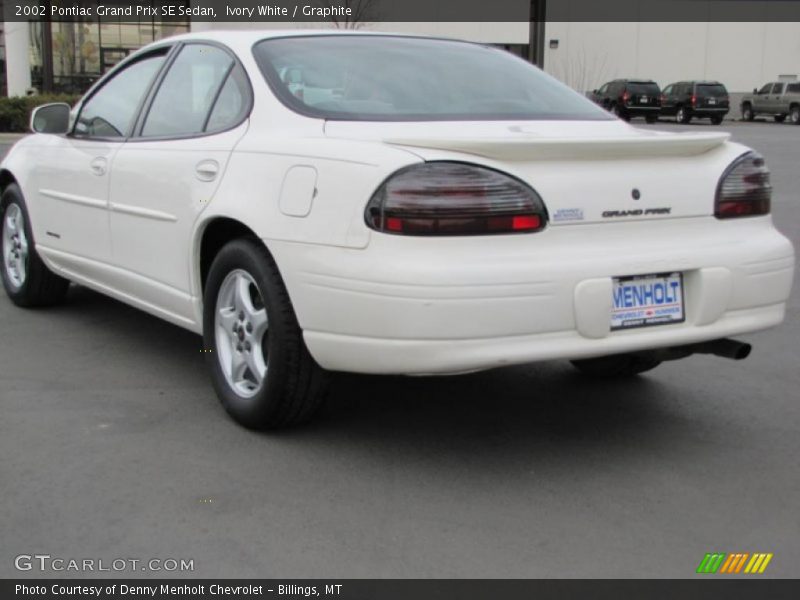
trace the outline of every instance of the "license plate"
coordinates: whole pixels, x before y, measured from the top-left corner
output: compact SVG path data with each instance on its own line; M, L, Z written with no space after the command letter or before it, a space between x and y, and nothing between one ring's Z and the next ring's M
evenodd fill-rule
M683 284L682 273L674 273L613 278L612 292L611 330L619 330L685 322Z
M711 105L716 105L716 99L712 98L708 100L708 104Z
M641 96L640 99L640 103L642 104L646 104L649 102L649 98L646 96Z

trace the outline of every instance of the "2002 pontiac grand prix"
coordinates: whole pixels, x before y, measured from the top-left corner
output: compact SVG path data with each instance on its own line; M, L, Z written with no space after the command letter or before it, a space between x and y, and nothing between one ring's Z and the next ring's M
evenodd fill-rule
M279 427L309 419L322 400L330 370L392 374L447 374L547 359L570 359L582 372L602 376L632 375L698 352L743 359L750 347L729 337L780 324L793 278L794 248L772 225L770 176L763 157L718 133L666 133L634 129L529 64L498 49L469 43L392 35L294 31L189 34L148 45L107 73L74 108L49 104L32 114L33 135L18 142L1 164L3 283L13 303L30 308L61 301L72 280L203 335L213 383L224 407L238 422L253 428Z

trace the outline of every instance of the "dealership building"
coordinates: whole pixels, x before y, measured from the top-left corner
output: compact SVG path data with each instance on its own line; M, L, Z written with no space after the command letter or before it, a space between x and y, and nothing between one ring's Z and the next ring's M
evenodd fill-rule
M466 39L496 45L535 63L580 92L590 90L609 80L624 77L651 78L663 86L676 80L707 79L722 81L732 92L746 92L770 80L800 78L800 21L731 22L604 22L546 21L548 12L547 0L519 0L530 5L529 21L501 22L361 22L356 25L361 30L390 31ZM188 31L252 28L287 28L287 23L227 22L205 22L180 19L125 22L116 17L100 18L94 17L81 22L16 22L5 19L0 25L0 87L4 95L23 95L35 92L79 93L125 56L146 43ZM5 16L14 7L6 0L0 0ZM719 4L716 0L695 0L695 6ZM715 18L724 19L725 14L715 14Z

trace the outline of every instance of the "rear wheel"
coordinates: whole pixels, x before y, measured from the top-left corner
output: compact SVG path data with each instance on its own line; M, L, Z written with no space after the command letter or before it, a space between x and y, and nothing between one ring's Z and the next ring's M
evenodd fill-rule
M744 104L742 107L742 119L746 121L753 121L755 117L751 104Z
M213 383L218 396L225 409L240 424L253 429L279 428L304 422L311 418L324 400L329 375L315 363L307 350L287 292L274 261L263 244L255 240L239 239L224 246L211 264L204 294L204 342Z
M791 123L795 125L800 125L800 106L793 106L791 110L790 117Z
M24 307L46 306L55 304L63 300L69 286L69 281L53 273L43 262L36 251L29 216L20 188L15 184L11 184L5 190L0 201L0 213L2 217L2 277L3 285L9 297L16 305Z
M623 107L616 103L613 107L613 111L615 115L619 118L628 122L631 120L630 115L625 111Z
M775 122L779 123L783 123L785 120L787 116L786 114L779 114L781 115L776 115L773 117Z
M570 361L581 373L592 377L605 378L630 377L654 369L662 362L647 353L633 353Z
M683 124L687 124L691 121L691 117L688 111L683 107L679 107L676 114L676 122Z
M722 124L724 118L719 116L715 116L710 119L712 124L714 125L718 125Z

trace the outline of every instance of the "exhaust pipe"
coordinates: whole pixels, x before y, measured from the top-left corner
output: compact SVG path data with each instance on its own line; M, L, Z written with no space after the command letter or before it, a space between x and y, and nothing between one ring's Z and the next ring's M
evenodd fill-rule
M727 338L696 345L700 348L695 350L695 353L703 353L710 354L734 360L742 360L748 357L752 351L752 347L750 344Z
M700 343L661 349L652 351L651 355L659 360L664 361L676 360L688 357L693 354L710 354L734 360L742 360L748 357L752 351L752 347L750 344L727 338Z

